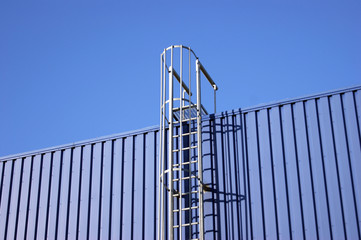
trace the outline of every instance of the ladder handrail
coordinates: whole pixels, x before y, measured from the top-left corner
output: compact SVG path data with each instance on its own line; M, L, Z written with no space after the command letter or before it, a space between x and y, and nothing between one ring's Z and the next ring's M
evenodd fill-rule
M200 69L211 85L215 91L219 89L218 88L216 84L211 77L204 67L199 60L198 58L196 61L197 65L198 63L200 67Z

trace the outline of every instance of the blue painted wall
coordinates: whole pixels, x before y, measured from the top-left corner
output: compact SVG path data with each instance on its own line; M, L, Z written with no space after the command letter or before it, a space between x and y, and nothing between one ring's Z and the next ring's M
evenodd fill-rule
M205 194L205 223L206 239L318 239L360 239L361 199L361 102L361 86L262 106L208 116L203 120L203 143L204 181L210 187ZM67 239L156 239L158 168L158 128L149 128L141 130L28 153L0 158L0 239Z

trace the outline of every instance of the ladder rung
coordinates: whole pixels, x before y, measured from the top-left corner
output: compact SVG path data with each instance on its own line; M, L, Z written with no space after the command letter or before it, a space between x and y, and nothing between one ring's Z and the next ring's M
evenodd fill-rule
M190 146L192 147L188 147L182 148L183 151L186 150L194 149L198 147L199 146ZM181 150L179 149L176 149L171 151L175 152L179 152Z
M180 195L184 196L196 193L198 193L198 191L192 191L190 192L183 193ZM177 193L179 194L173 194L173 197L177 197L181 194Z
M197 104L192 104L190 105L186 105L182 106L182 110L188 109L191 105L191 108L193 108L197 106ZM173 111L179 111L180 109L180 107L175 107L177 108L173 108Z
M198 209L199 207L200 206L196 206L192 207L182 208L182 211L193 210L194 209Z
M181 178L181 180L188 180L186 179L197 178L197 176L187 176L189 177L185 177ZM174 182L179 181L180 179L176 178L178 179L173 179Z
M193 132L189 133L190 132L179 135L174 135L173 138L178 138L180 136L186 136L190 135L197 134L197 132Z
M189 223L186 223L181 225L182 227L194 225L198 225L200 223L198 222L193 222Z
M199 161L195 160L194 161L186 162L182 163L182 165L184 165L196 163ZM177 167L181 165L179 164L173 164L173 167Z
M198 222L194 222L190 223L186 223L181 225L182 227L194 225L198 225L200 223ZM174 225L173 228L179 228L179 225Z
M183 207L181 211L187 211L195 209L196 209L200 208L197 206L193 206L195 207L192 207L188 208L190 207L184 208ZM179 209L175 209L177 210L173 210L173 212L179 212Z
M182 119L182 122L192 121L193 120L197 120L197 117L193 117L195 118ZM172 123L176 124L180 122L179 121L175 121Z

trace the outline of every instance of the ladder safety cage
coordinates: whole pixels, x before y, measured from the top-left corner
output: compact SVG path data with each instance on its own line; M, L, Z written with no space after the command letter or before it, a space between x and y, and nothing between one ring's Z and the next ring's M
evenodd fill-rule
M167 48L161 53L160 80L160 126L159 149L159 177L158 200L158 240L171 239L204 239L203 188L202 139L202 129L201 124L202 116L209 114L201 102L201 74L207 79L214 91L214 112L216 112L216 92L218 88L192 49L182 45L174 45Z

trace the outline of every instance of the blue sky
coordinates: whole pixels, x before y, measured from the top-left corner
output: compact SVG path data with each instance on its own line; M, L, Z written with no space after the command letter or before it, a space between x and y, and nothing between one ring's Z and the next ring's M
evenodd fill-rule
M361 84L361 1L240 1L185 1L181 2L169 1L156 2L118 1L6 1L0 1L0 156L24 152L137 129L159 124L159 58L163 48L173 44L182 44L192 47L220 88L217 97L219 111L229 110Z

